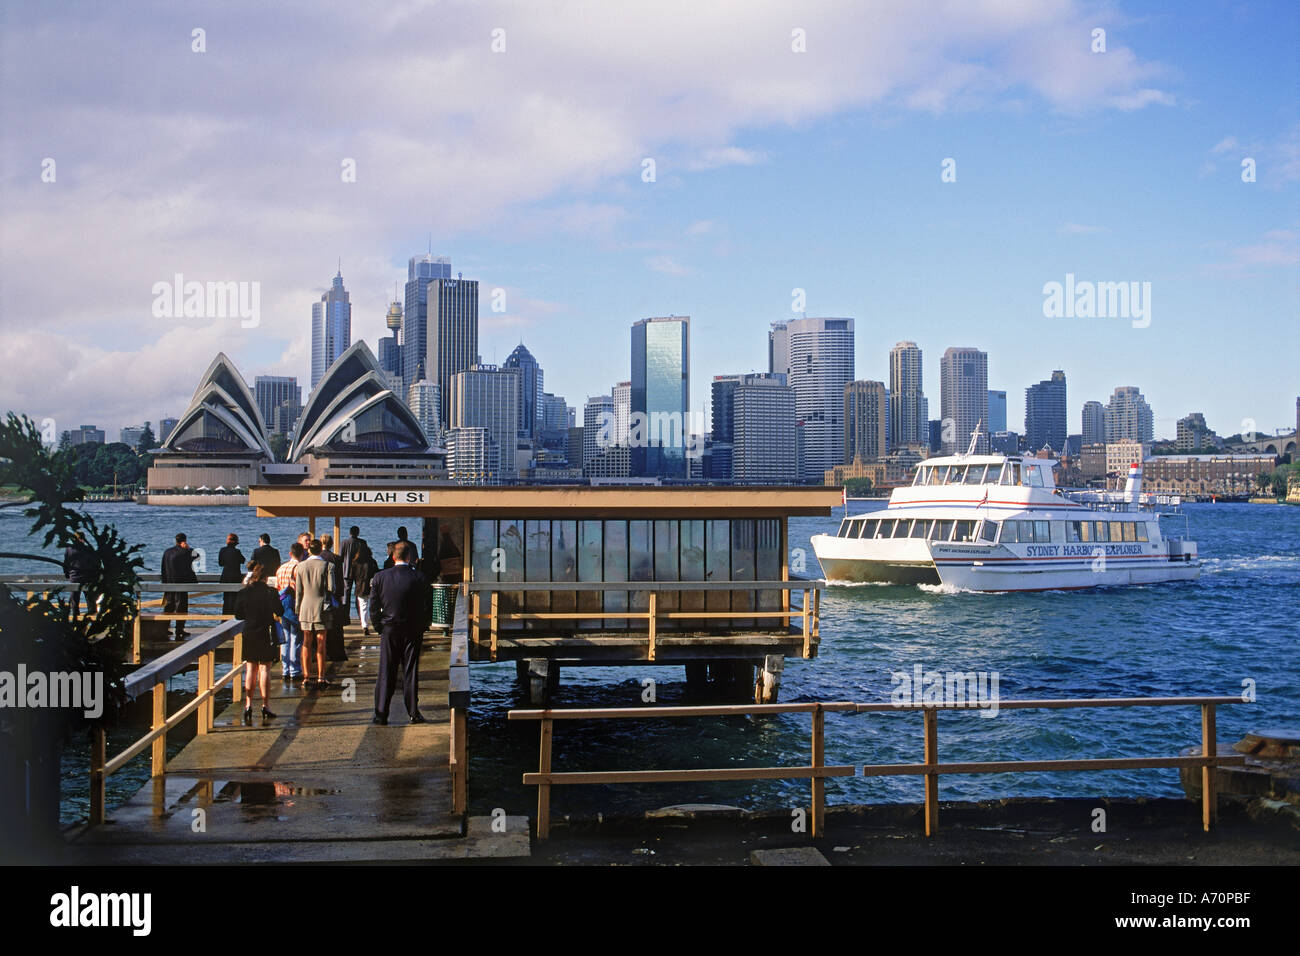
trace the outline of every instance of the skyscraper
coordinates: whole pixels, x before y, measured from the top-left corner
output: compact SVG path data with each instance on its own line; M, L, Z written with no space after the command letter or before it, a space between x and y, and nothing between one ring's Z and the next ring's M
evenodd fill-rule
M948 348L942 356L940 365L941 383L941 406L942 450L944 454L964 453L969 446L972 435L978 426L981 431L975 447L976 453L987 453L989 447L988 436L988 421L987 354L976 348Z
M452 374L452 418L450 424L452 428L486 428L491 446L498 448L499 478L512 479L516 476L515 456L518 440L518 390L521 377L516 370L507 370L489 365L475 365Z
M1106 442L1111 443L1123 441L1150 442L1153 438L1153 412L1138 388L1133 386L1122 386L1115 389L1105 411L1105 422Z
M631 409L633 417L640 415L645 434L630 436L632 474L640 476L686 477L686 449L689 436L689 316L669 316L642 319L633 324L631 332Z
M312 390L338 357L350 346L351 320L351 307L349 294L344 287L340 271L332 281L331 287L312 308L312 362L311 385Z
M1065 373L1061 370L1054 370L1050 378L1026 388L1025 424L1026 446L1031 453L1036 453L1045 446L1058 453L1063 451L1068 431L1067 390Z
M431 379L443 386L443 397L447 396L449 383L440 381L435 373L438 366L427 362L428 338L428 285L435 280L451 278L450 258L443 256L424 255L411 258L408 263L408 278L404 290L404 308L401 325L401 373L404 393L417 378L419 365L423 360Z
M772 322L768 335L768 341L769 373L784 374L788 376L790 364L789 333L787 322Z
M544 390L543 385L543 370L529 351L521 342L507 358L504 364L505 368L518 370L521 377L519 405L519 438L536 439L540 437L542 423L541 416Z
M850 318L802 318L788 322L790 361L789 385L795 390L797 417L803 424L804 451L800 464L800 480L821 484L825 470L842 463L844 448L843 422L845 386L854 379L854 320Z
M928 404L922 391L922 351L914 342L904 341L896 344L890 353L890 372L889 391L890 447L928 442Z
M711 438L714 443L729 443L733 440L734 400L735 390L743 376L739 375L718 375L713 378L711 385Z
M745 483L795 483L798 479L798 465L794 390L786 384L786 376L782 373L739 375L731 395L731 421L728 430L731 435L730 476L735 481Z
M1005 390L989 390L989 433L1007 432L1006 401L1007 394Z
M851 382L844 388L844 442L843 463L851 465L856 457L866 462L879 461L887 452L886 426L889 413L884 382L862 380Z
M302 391L295 376L282 376L260 375L254 379L254 397L264 424L274 433L275 410L285 402L290 402L295 406L300 408L302 403Z
M423 376L411 385L406 400L407 405L419 423L427 440L431 445L438 441L442 429L440 415L441 402L438 386Z
M1082 441L1084 445L1105 443L1106 439L1105 426L1105 407L1098 401L1088 401L1083 405L1082 414Z
M614 404L614 443L618 445L627 445L631 414L631 381L618 382L613 386L611 394Z

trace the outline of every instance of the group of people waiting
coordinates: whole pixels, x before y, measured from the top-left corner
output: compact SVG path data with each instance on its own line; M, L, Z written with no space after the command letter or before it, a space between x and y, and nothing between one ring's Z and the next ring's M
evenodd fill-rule
M269 709L269 669L279 659L283 682L315 689L329 687L328 664L347 660L342 628L349 623L354 594L358 618L366 637L373 626L383 634L375 723L387 724L388 705L396 684L397 663L403 662L409 675L418 674L419 643L428 620L427 583L417 571L413 578L404 572L414 570L419 551L401 526L396 541L390 542L383 570L402 567L384 589L379 576L381 567L356 525L335 551L333 537L302 532L290 547L287 561L264 532L246 563L237 535L232 533L218 555L221 583L241 583L242 588L223 595L223 612L243 621L246 702L242 722L251 726L254 686L261 695L263 724L277 716ZM183 534L176 535L176 546L163 554L163 583L195 582L193 554ZM416 695L417 679L407 679L404 697L412 722L421 722ZM165 592L165 611L181 614L187 610L187 594L180 590ZM177 620L177 639L188 635ZM388 594L381 609L377 593Z

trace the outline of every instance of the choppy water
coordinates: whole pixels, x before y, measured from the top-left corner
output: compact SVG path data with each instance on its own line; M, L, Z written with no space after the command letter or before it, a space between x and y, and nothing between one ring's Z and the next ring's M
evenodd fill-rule
M1001 698L1240 694L1244 679L1256 682L1257 703L1219 708L1219 738L1232 741L1253 728L1300 723L1300 669L1297 665L1297 620L1300 615L1300 508L1268 505L1187 505L1192 533L1206 566L1198 582L1107 590L1010 595L946 594L933 587L830 587L823 596L821 655L813 661L787 661L781 700L888 700L892 671L997 671ZM1009 712L988 720L971 711L940 715L940 758L973 760L1168 755L1199 741L1199 711L1193 707ZM554 769L636 769L803 763L809 755L807 715L575 724L558 729L554 747ZM536 794L518 782L537 763L537 727L505 721L506 710L520 704L513 663L472 667L471 802L476 813L502 806L511 813L532 814ZM278 546L292 540L300 521L258 519L247 509L177 509L110 504L93 506L94 515L116 522L129 539L147 542L146 563L152 570L177 529L208 550L211 568L228 529L249 546L260 530L269 530ZM627 811L682 802L720 802L768 808L806 804L807 782L556 788L553 812ZM1045 795L1180 795L1176 770L945 777L940 788L944 799ZM828 715L826 754L829 763L917 762L922 755L919 714ZM658 703L683 703L686 683L681 667L568 668L556 706L620 706L640 704L644 678L655 679ZM919 801L922 784L915 778L853 778L828 781L830 803ZM86 758L76 746L67 755L65 818L78 816ZM808 549L811 575L818 573L808 538L838 525L837 518L792 520L790 545ZM11 511L0 513L0 533L9 551L25 536L26 521ZM113 777L112 804L135 790L148 770ZM359 521L371 543L391 539L397 521Z

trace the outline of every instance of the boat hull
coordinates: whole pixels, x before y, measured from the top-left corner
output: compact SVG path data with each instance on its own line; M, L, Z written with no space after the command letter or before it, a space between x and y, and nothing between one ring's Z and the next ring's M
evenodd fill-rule
M1197 579L1201 572L1201 562L1189 556L1186 560L1171 560L1167 554L1153 554L1144 558L1095 560L1049 561L1013 558L991 559L989 555L935 544L932 548L936 571L943 584L960 590L982 592L1069 590L1156 584Z
M866 542L827 535L815 535L812 540L813 548L828 584L871 583L908 585L923 584L940 584L940 579L923 541L902 539ZM868 543L872 546L866 554Z

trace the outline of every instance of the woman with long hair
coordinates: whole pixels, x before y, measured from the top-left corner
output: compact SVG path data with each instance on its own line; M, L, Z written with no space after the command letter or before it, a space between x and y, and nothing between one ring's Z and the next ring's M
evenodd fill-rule
M269 668L279 657L279 649L275 636L274 625L284 611L276 589L266 583L265 567L257 561L249 561L249 581L235 596L235 617L244 621L243 634L243 656L246 663L244 685L245 690L244 725L249 727L252 722L253 688L256 681L263 703L261 712L263 724L277 716L269 710Z

